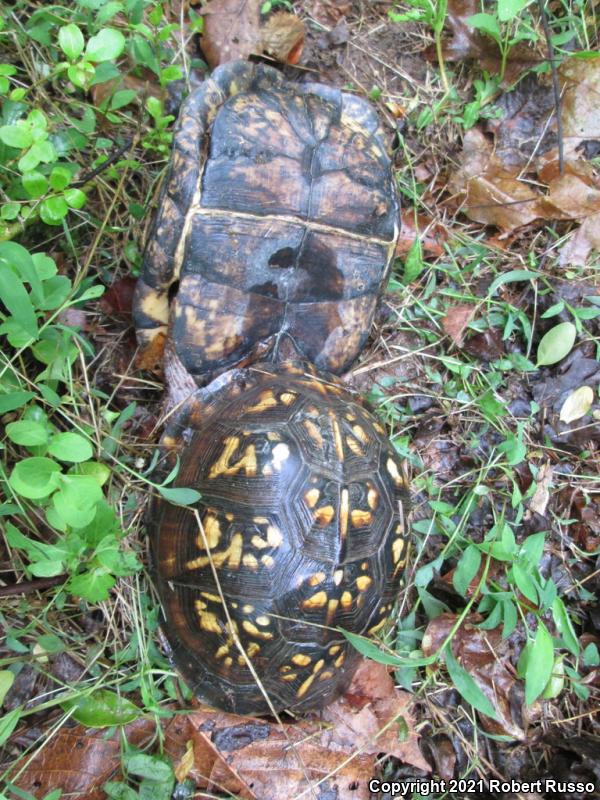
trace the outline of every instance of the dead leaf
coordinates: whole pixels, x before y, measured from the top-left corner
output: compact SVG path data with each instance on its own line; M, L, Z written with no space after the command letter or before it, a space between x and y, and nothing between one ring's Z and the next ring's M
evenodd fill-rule
M271 16L263 28L260 10L262 0L210 0L201 9L200 13L205 16L205 26L201 41L202 50L208 64L213 68L220 64L266 51L281 62L297 63L301 53L304 36L304 25L294 14L282 12Z
M517 682L509 657L509 642L501 639L502 626L489 630L483 630L475 626L483 620L479 614L469 614L451 640L452 652L461 665L469 674L494 707L499 720L494 720L477 711L482 724L489 733L507 735L522 742L526 737L520 720L521 698L514 695ZM422 649L425 657L437 651L456 623L457 614L443 613L428 624L422 643Z
M565 401L561 409L559 419L568 424L585 416L589 411L594 401L594 393L592 388L588 386L582 386L570 394Z
M570 58L564 61L559 68L559 75L562 86L562 118L565 158L576 158L576 152L584 142L590 140L594 141L600 139L600 56L590 59Z
M135 288L137 284L137 280L130 276L125 276L111 285L103 295L99 302L100 307L104 313L111 314L131 316L133 299Z
M180 764L186 752L191 752L187 742L192 739L194 760L187 774L203 791L235 794L241 798L265 800L306 794L311 784L317 797L334 796L340 800L367 800L370 796L367 783L376 773L377 755L382 752L401 758L404 762L428 771L429 767L420 752L409 707L411 695L396 690L385 666L362 660L346 694L323 710L319 720L311 718L280 725L268 720L222 713L203 706L186 717L179 716L170 722L165 732L165 749ZM405 741L399 740L402 729L407 732Z
M151 739L155 732L155 723L150 719L140 719L119 729L111 736L107 737L107 731L102 729L92 729L77 725L69 728L65 726L47 740L15 783L19 788L41 798L51 791L61 788L64 796L77 800L105 800L106 794L101 788L105 782L116 776L120 776L122 741L123 733L130 744L141 747ZM14 768L16 774L21 766L19 761Z
M540 468L536 482L536 489L529 503L529 512L536 513L545 516L547 507L550 497L550 492L549 488L552 482L553 470L553 466L548 462Z
M560 267L579 266L584 266L586 263L590 254L594 250L600 253L600 213L585 219L581 225L575 232L572 237L561 250L559 260Z
M453 340L457 346L461 346L465 329L473 317L476 310L476 306L469 304L458 304L453 306L449 306L446 314L442 321L442 325L444 330Z
M396 256L406 256L418 237L424 254L434 257L439 257L445 252L443 245L447 238L447 231L443 226L424 214L418 214L415 223L415 212L411 209L405 209L401 215L400 233L395 252Z
M463 211L470 219L486 224L495 225L508 233L544 215L541 196L516 178L519 170L507 170L493 153L493 147L480 130L472 128L465 135L460 169L452 175L449 181L449 187L452 192L463 198Z
M350 12L351 4L350 0L314 0L308 10L308 13L317 21L327 26L332 26L336 24Z

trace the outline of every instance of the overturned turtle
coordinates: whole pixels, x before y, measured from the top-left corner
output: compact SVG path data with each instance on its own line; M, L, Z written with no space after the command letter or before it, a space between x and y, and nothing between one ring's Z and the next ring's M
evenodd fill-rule
M397 237L398 208L390 161L376 115L366 101L319 84L292 85L271 67L236 61L218 68L202 86L191 94L182 108L174 140L172 161L147 249L133 311L141 345L155 353L160 351L170 323L175 351L187 372L200 384L230 368L268 357L300 356L321 369L340 375L352 364L366 342L378 299L386 282Z

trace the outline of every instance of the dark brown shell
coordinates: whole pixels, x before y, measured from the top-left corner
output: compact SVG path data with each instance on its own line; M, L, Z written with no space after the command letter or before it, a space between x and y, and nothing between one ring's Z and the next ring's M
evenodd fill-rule
M175 136L172 163L147 249L133 312L141 344L149 345L159 334L166 335L169 324L177 356L199 385L228 368L248 362L270 351L281 359L281 346L321 368L339 374L350 366L366 342L378 298L386 281L397 236L398 208L390 161L375 113L365 101L319 84L291 85L273 68L241 62L223 65L184 103ZM169 296L176 293L169 317Z
M352 673L357 655L338 628L369 636L382 628L396 599L407 556L405 516L408 512L407 484L397 455L376 418L334 378L318 377L310 366L287 363L276 367L264 365L230 371L207 389L198 391L167 431L163 441L182 460L175 486L196 488L203 497L195 509L174 506L162 499L155 500L151 516L151 539L158 589L166 618L165 627L176 665L199 699L222 709L240 713L267 713L284 708L302 710L322 707L345 687Z

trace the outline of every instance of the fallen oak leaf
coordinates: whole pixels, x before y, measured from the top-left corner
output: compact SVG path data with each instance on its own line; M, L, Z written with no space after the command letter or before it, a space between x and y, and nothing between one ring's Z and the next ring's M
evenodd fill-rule
M453 340L457 346L461 346L465 330L475 314L476 308L474 305L466 304L458 304L449 307L446 314L442 320L442 325L444 330Z
M291 13L281 12L271 16L264 25L260 11L261 4L260 0L210 0L199 10L205 20L201 43L202 50L208 64L213 68L220 64L266 51L280 62L297 63L301 54L304 38L304 25L298 17Z
M571 239L563 247L560 252L559 263L560 267L579 266L584 266L586 263L590 254L594 250L600 253L600 213L585 219L581 225L575 232Z
M420 240L423 254L435 257L441 256L444 252L443 245L447 238L447 231L442 225L423 214L417 214L416 223L414 210L406 209L401 214L400 232L396 248L395 255L400 257L405 256L409 253L416 239Z

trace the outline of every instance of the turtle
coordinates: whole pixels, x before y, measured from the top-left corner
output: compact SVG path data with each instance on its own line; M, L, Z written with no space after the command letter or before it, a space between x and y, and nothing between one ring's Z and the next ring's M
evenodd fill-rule
M389 275L399 229L398 200L385 138L376 114L366 100L319 83L291 83L277 70L264 64L235 61L220 66L183 103L175 131L171 162L147 245L134 299L133 315L141 348L140 364L149 365L161 357L167 337L173 342L176 355L198 386L205 385L225 370L263 360L303 359L324 371L340 375L350 367L366 343L378 301Z
M378 419L336 376L322 372L306 361L262 362L226 371L207 386L196 388L171 415L162 440L168 468L180 463L172 488L194 488L201 498L186 507L157 496L150 507L149 524L154 579L163 610L163 625L173 662L198 699L212 707L239 714L274 715L283 710L302 713L321 709L346 688L360 657L344 633L372 636L385 627L397 598L410 548L407 529L409 491L401 460Z

